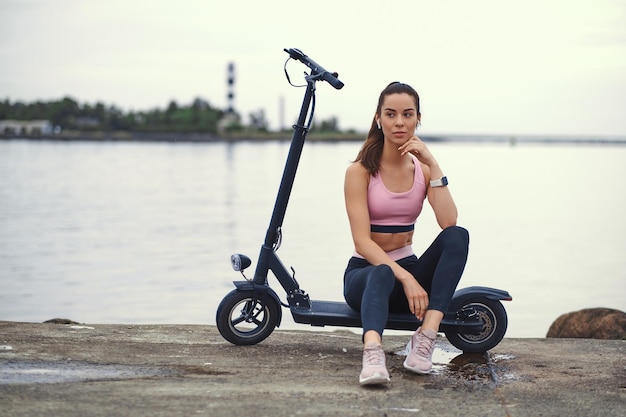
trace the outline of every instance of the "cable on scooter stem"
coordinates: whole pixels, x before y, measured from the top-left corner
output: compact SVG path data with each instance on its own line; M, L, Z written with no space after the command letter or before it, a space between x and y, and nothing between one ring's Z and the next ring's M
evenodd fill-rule
M295 59L303 63L312 70L312 74L310 75L317 76L322 80L326 81L330 84L336 89L341 89L345 84L338 79L338 74L335 72L330 72L325 69L310 58L298 49L294 48L286 49L285 47L284 51L288 53L292 59Z

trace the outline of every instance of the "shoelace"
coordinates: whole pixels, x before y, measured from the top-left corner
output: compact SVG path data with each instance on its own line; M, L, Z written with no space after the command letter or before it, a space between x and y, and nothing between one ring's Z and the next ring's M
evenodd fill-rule
M429 358L434 348L435 341L431 339L422 333L418 333L417 338L418 339L417 344L413 346L413 350L420 356Z
M364 358L367 365L374 366L382 366L384 362L384 351L378 347L373 348L368 348L364 349Z

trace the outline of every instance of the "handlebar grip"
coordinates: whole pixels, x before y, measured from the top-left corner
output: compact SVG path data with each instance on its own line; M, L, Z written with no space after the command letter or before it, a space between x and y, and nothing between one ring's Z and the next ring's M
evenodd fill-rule
M325 71L322 77L322 78L330 84L336 89L341 89L344 85L344 83L337 78L338 74L336 73L332 73Z
M283 50L289 54L291 58L301 61L303 63L313 71L313 73L320 74L322 79L326 81L330 84L336 89L340 89L345 85L337 77L337 73L332 73L328 71L311 59L301 51L295 48L285 49Z

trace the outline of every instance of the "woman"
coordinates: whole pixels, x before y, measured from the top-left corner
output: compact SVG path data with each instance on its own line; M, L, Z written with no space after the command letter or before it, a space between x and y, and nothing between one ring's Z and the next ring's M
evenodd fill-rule
M429 373L432 367L432 353L437 332L463 271L467 259L469 236L466 230L456 225L457 210L441 167L426 145L414 133L421 119L418 93L409 85L394 81L381 92L368 136L355 160L346 170L344 190L346 207L356 252L348 263L344 277L344 295L348 304L361 314L364 346L363 368L359 378L361 384L382 384L390 381L382 345L382 336L389 312L410 312L423 322L407 344L407 357L403 364L406 369L421 374ZM414 224L427 197L442 231L421 257L417 258L412 249Z

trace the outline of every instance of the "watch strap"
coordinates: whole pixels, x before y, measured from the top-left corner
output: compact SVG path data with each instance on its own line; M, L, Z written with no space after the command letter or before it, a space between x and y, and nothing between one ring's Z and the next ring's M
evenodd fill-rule
M431 180L430 183L430 187L441 187L446 186L448 185L448 181L446 176L442 176L441 178L435 180Z

